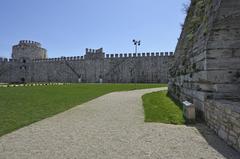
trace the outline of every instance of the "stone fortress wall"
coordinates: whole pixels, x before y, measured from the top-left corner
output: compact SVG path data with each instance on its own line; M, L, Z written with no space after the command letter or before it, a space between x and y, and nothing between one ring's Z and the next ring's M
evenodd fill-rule
M208 125L223 139L230 145L240 151L240 22L240 0L192 0L184 26L175 51L175 57L174 61L170 67L169 92L172 96L181 101L187 100L193 103L197 108L197 116L204 118Z
M102 48L96 50L92 49L86 49L86 54L83 56L52 58L46 58L46 51L41 47L40 43L30 42L20 41L18 45L13 46L12 59L0 59L0 83L9 83L32 82L71 82L75 83L82 82L99 82L101 81L105 83L168 83L168 67L170 62L173 58L173 52L141 53L136 54L132 53L118 54L105 54ZM23 45L25 49L22 49Z

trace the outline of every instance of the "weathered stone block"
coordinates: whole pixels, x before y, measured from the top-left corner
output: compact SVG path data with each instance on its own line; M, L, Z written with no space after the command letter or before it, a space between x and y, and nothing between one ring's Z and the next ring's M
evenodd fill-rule
M195 106L191 103L187 101L184 101L183 104L183 113L185 117L188 121L195 121Z
M238 139L238 149L240 149L240 136Z
M220 131L219 129L218 134L222 139L227 140L227 136L228 136L226 131L222 128L220 128Z
M230 144L236 145L237 143L237 137L235 136L231 136L231 134L228 138L228 140L232 143Z
M240 127L239 127L235 125L233 125L233 130L236 134L240 134Z

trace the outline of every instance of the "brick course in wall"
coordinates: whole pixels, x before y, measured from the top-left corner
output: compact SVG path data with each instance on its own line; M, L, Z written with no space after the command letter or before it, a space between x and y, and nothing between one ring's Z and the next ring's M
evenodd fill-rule
M207 122L207 125L215 131L223 140L227 141L227 143L237 149L240 149L240 109L239 102L235 101L225 100L209 100L206 102L205 111L205 118Z

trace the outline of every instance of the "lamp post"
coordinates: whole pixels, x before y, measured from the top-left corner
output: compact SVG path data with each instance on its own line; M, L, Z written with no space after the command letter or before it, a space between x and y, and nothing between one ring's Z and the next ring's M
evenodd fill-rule
M137 47L140 46L141 42L142 41L138 40L133 39L132 43L133 42L135 46L135 53L137 57ZM135 86L135 90L136 88L136 81L137 83L136 76L136 70L135 72L135 81L134 79Z
M133 39L133 42L135 46L135 52L137 55L137 47L140 46L141 42L142 41Z

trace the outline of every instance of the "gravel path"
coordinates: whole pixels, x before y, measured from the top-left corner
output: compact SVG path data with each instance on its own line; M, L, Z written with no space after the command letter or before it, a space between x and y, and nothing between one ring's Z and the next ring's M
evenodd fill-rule
M141 97L143 94L160 90L160 88L154 89L140 90L125 92L117 92L108 94L74 108L62 113L33 124L6 135L0 138L0 159L26 159L30 158L37 159L65 159L72 158L81 159L193 159L230 158L237 159L239 154L227 146L203 125L198 125L194 127L178 126L154 123L144 123L144 118Z

